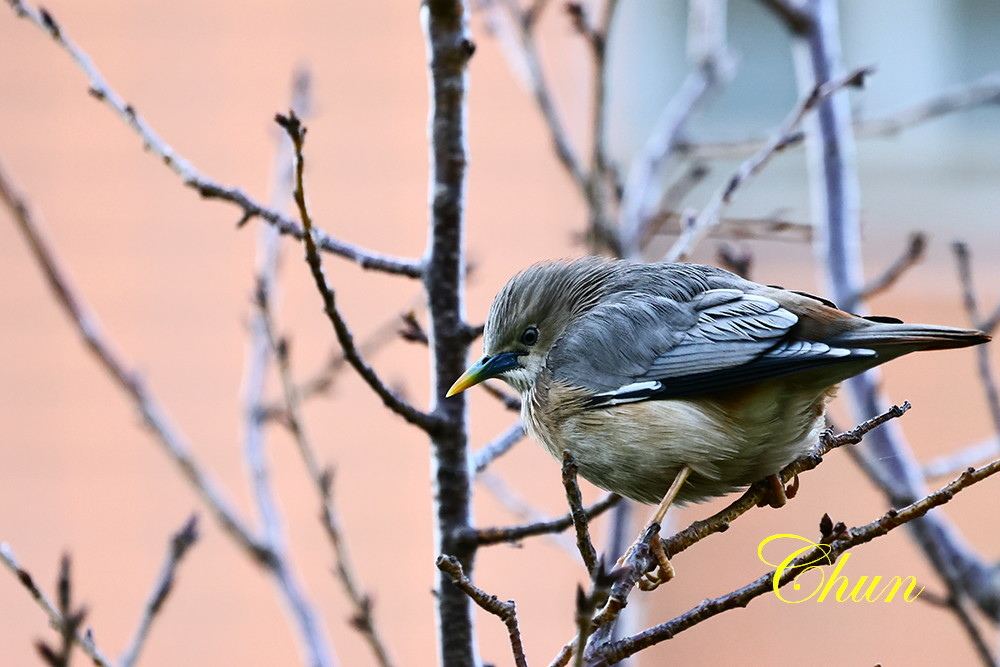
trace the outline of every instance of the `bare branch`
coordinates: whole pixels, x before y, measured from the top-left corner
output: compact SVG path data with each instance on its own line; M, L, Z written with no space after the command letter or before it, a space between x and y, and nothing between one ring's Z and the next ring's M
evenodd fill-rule
M963 289L963 303L970 321L975 327L980 325L980 315L978 301L972 275L970 252L967 245L962 242L955 242L953 246L961 284ZM995 431L1000 435L1000 394L990 361L991 353L991 347L986 345L979 345L976 350L979 374L985 393Z
M285 234L301 239L304 230L292 220L273 209L263 206L239 189L221 185L204 176L185 158L174 151L152 128L131 104L126 103L109 85L87 54L68 37L49 12L35 8L20 0L6 0L16 15L27 19L43 30L61 47L66 51L88 78L90 95L105 104L140 137L146 150L152 153L179 177L186 186L191 188L207 199L217 199L234 204L243 212L238 224L242 225L254 217L259 217ZM423 273L420 261L381 254L335 239L319 229L313 231L316 246L321 250L342 256L367 269L417 278Z
M577 545L581 556L590 576L594 578L598 563L598 558L589 533L588 519L582 505L582 498L577 481L578 467L572 454L568 449L563 451L562 472L562 479L570 509L570 514L576 531Z
M624 249L628 256L638 257L641 251L641 239L648 237L647 228L655 214L654 187L664 164L674 153L678 142L689 119L696 107L709 95L725 84L731 77L734 69L733 60L727 50L725 32L725 4L716 0L692 0L689 19L688 42L694 67L662 112L640 153L633 161L628 173L622 201L620 223Z
M501 619L507 627L515 665L519 667L527 667L527 662L525 657L516 616L516 606L513 600L501 601L495 596L488 594L474 585L464 574L461 563L454 556L438 556L436 563L438 568L449 575L453 583L473 600L479 607Z
M279 114L275 121L287 132L293 143L295 154L295 182L294 197L306 233L303 237L307 262L317 288L322 298L325 312L348 361L368 385L382 400L385 406L411 423L427 431L431 431L440 427L439 420L433 416L417 409L398 396L384 384L374 371L361 357L353 337L337 307L335 293L326 281L316 243L311 234L313 227L305 199L303 175L304 169L303 148L306 130L292 110L287 117Z
M556 533L563 531L574 525L573 513L571 513L557 519L518 526L510 527L478 528L474 532L473 539L481 546L503 543L509 543L516 542L527 537ZM584 510L583 514L588 521L620 502L621 498L614 494L609 494Z
M558 159L582 192L586 192L588 177L576 147L572 143L562 123L541 64L534 36L534 26L543 9L546 2L536 2L530 9L522 11L515 0L485 0L484 5L492 31L496 36L512 68L531 92L549 130Z
M35 260L45 275L56 300L70 318L87 347L97 358L105 370L130 399L169 458L206 504L223 529L257 562L267 566L275 557L269 546L258 541L243 524L190 453L188 445L143 383L139 375L123 362L106 339L97 322L58 265L53 252L41 235L30 213L26 202L17 195L0 168L0 198L8 208L27 242Z
M473 466L476 474L483 472L491 463L511 449L524 438L525 432L519 421L471 455Z
M821 542L788 564L778 576L777 571L769 572L747 585L721 597L705 601L676 618L615 643L595 648L590 664L596 667L612 665L643 649L669 639L701 622L728 610L746 606L752 600L790 583L811 564L827 559L831 562L851 548L864 544L922 516L932 509L948 502L958 493L1000 471L1000 459L978 469L969 469L957 479L939 490L899 510L893 509L871 523L842 532L828 543Z
M789 30L793 33L801 34L806 32L812 28L813 23L811 15L803 10L792 0L761 0L762 4L778 16L786 25Z
M9 545L5 542L0 542L0 561L11 571L49 618L49 623L52 628L62 632L67 626L65 618L48 597L39 589L30 573L19 565ZM110 667L112 663L97 646L89 629L82 632L78 626L73 633L74 640L95 664L99 667Z
M915 232L910 234L907 245L900 257L894 262L877 278L868 282L852 302L842 306L846 309L853 309L854 304L868 299L891 288L903 275L907 271L918 263L923 260L927 244L926 235L921 232Z
M706 237L727 240L764 240L797 243L810 242L813 237L813 229L810 224L786 220L777 213L771 217L761 218L720 217L716 225L708 229ZM680 234L696 216L692 212L678 213L674 211L663 210L654 217L653 224L657 226L657 234Z
M747 181L753 177L778 153L786 148L794 130L803 120L807 113L836 92L846 87L861 87L864 80L873 70L868 67L856 69L845 76L830 81L818 82L797 104L782 123L775 135L763 148L740 165L734 174L718 189L709 202L691 222L683 228L680 236L664 257L664 261L680 261L686 259L697 244L713 227L717 226L722 209L730 203L737 190Z
M988 459L1000 457L1000 440L994 437L966 447L956 452L934 458L923 466L923 476L928 479L934 479L956 475L969 467Z
M865 139L891 137L917 125L936 120L946 115L992 104L1000 104L1000 73L992 73L977 80L950 88L923 101L894 112L872 118L854 117L852 122L855 136ZM768 139L756 138L742 141L699 143L680 142L676 148L684 154L712 160L739 159L761 149ZM786 147L799 146L806 136L800 131L790 136Z
M138 628L119 662L120 667L130 667L135 664L153 622L156 618L173 587L176 569L187 552L198 539L197 517L193 514L185 524L171 539L167 556L152 592L143 610Z

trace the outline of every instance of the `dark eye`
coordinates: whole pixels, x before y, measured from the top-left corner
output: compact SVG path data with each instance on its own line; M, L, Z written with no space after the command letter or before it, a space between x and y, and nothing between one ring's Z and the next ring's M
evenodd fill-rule
M537 343L538 337L538 329L532 326L527 328L522 334L520 338L521 343L528 346L532 346Z

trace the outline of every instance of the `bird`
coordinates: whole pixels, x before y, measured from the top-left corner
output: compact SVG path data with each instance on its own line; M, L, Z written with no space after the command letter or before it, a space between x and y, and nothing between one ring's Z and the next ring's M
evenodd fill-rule
M574 457L581 476L601 488L646 504L660 504L653 519L659 523L670 504L682 505L724 495L775 474L816 444L825 425L826 406L843 380L913 351L958 348L989 342L990 337L979 330L906 323L894 318L856 315L838 309L831 301L804 292L756 283L720 268L690 263L647 263L587 257L538 263L513 276L494 298L483 329L483 355L450 387L449 397L492 377L504 381L520 395L522 422L527 433L559 461L567 451Z

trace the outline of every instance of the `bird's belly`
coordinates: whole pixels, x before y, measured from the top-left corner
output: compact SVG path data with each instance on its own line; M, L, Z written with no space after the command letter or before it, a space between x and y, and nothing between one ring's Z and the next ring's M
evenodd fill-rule
M677 502L683 504L723 495L773 474L815 445L822 427L827 392L792 390L781 382L759 384L754 391L733 397L645 401L577 412L562 419L538 419L532 414L525 415L529 432L558 460L566 448L575 456L582 476L596 485L641 502L653 504L660 501L682 465L690 466L692 473L680 491ZM548 430L541 427L545 423L551 424Z

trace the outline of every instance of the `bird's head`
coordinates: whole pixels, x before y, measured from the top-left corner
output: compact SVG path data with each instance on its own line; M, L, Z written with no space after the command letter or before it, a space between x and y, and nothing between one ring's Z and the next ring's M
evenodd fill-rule
M576 318L594 306L605 292L609 282L607 276L612 263L597 257L583 260L552 262L535 265L514 276L496 296L489 312L484 330L484 355L467 370L452 386L447 395L452 396L487 379L500 378L523 395L531 388L544 368L548 354Z

